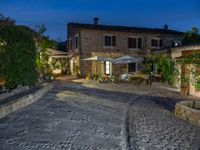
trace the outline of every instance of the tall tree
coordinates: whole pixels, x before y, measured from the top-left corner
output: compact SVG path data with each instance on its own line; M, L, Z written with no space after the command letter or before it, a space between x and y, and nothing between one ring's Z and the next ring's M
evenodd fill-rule
M183 45L195 44L199 44L200 42L200 37L198 28L194 27L189 31L187 31L184 35L183 42L182 40Z
M0 25L15 25L15 20L9 17L5 17L4 15L0 13Z
M36 41L38 49L38 53L36 63L37 63L37 67L40 75L40 78L44 78L46 76L51 76L52 72L52 70L51 66L49 62L50 53L49 48L55 48L56 46L56 42L52 40L49 39L49 37L44 35L47 29L46 29L45 25L41 24L43 25L37 25L35 30L36 32Z

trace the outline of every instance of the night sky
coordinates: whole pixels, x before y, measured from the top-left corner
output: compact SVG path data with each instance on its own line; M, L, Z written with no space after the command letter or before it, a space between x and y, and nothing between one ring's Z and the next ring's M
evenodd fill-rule
M190 30L194 26L200 28L200 0L0 0L0 13L2 13L6 16L9 16L15 19L18 24L33 26L41 23L45 24L48 30L47 33L52 39L62 40L66 40L66 36L67 32L66 27L67 23L71 22L88 23L93 23L92 17L100 17L100 24L113 25L134 26L145 27L162 28L165 23L169 24L169 28L177 30L184 31Z

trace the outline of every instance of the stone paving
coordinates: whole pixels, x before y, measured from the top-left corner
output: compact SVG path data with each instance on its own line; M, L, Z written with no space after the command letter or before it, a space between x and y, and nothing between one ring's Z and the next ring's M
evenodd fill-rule
M131 149L144 149L161 150L159 149L166 150L200 150L200 129L194 125L191 124L176 117L170 112L164 109L155 102L156 97L141 97L141 98L133 102L130 108L129 113L129 133L130 145Z
M42 97L42 99L35 103L0 120L0 150L14 150L33 149L37 150L42 149L91 149L91 150L95 149L99 150L102 149L121 149L122 145L122 134L123 120L128 102L129 102L130 98L134 98L134 95L126 94L122 94L115 92L108 92L101 90L90 89L80 86L82 85L64 84L55 85L55 88Z
M152 96L152 90L147 90L153 88L146 88L135 86L129 90L127 89L129 85L115 85L103 84L95 85L83 83L60 83L56 83L55 88L43 96L40 100L33 104L20 110L15 112L0 120L0 150L54 150L76 149L83 150L111 150L124 149L125 147L128 149L150 149L154 150L159 149L167 149L171 150L176 149L184 150L185 149L198 150L200 142L200 129L197 127L174 116L169 110L173 110L172 108L175 101L168 100L162 101L164 98L161 96L166 95L165 89L164 94L160 91ZM166 101L170 101L166 105Z

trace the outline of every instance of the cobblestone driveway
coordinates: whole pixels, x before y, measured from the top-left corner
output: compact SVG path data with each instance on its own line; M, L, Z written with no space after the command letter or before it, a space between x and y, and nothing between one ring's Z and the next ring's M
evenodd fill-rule
M189 149L194 148L198 149L198 140L200 131L197 127L175 117L167 110L155 103L157 99L148 95L138 95L133 92L129 93L107 90L106 87L95 89L91 87L86 87L79 84L69 84L57 83L55 88L42 97L39 101L0 120L0 150L28 150L35 149L33 150L74 149L88 149L94 150L103 149L122 149L127 145L132 149L156 149L154 148L163 149ZM193 142L197 147L192 147ZM129 108L128 115L127 113L128 107Z
M49 150L54 149L121 149L122 145L122 137L121 139L122 132L123 120L128 102L130 98L134 98L134 95L126 94L120 94L116 92L108 92L101 90L89 89L77 84L59 84L52 90L42 97L42 99L35 103L0 120L0 150L7 150L11 149L15 150L32 149L36 150L45 149Z

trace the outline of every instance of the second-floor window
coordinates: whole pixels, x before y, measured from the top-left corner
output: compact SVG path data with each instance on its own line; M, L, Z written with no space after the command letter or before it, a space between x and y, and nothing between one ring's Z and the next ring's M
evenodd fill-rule
M151 42L151 47L159 48L163 46L163 41L160 39L152 39Z
M128 38L128 48L133 49L138 49L142 48L142 38Z
M116 46L116 36L110 35L105 35L104 38L105 42L104 40L104 46L107 47L111 47Z

